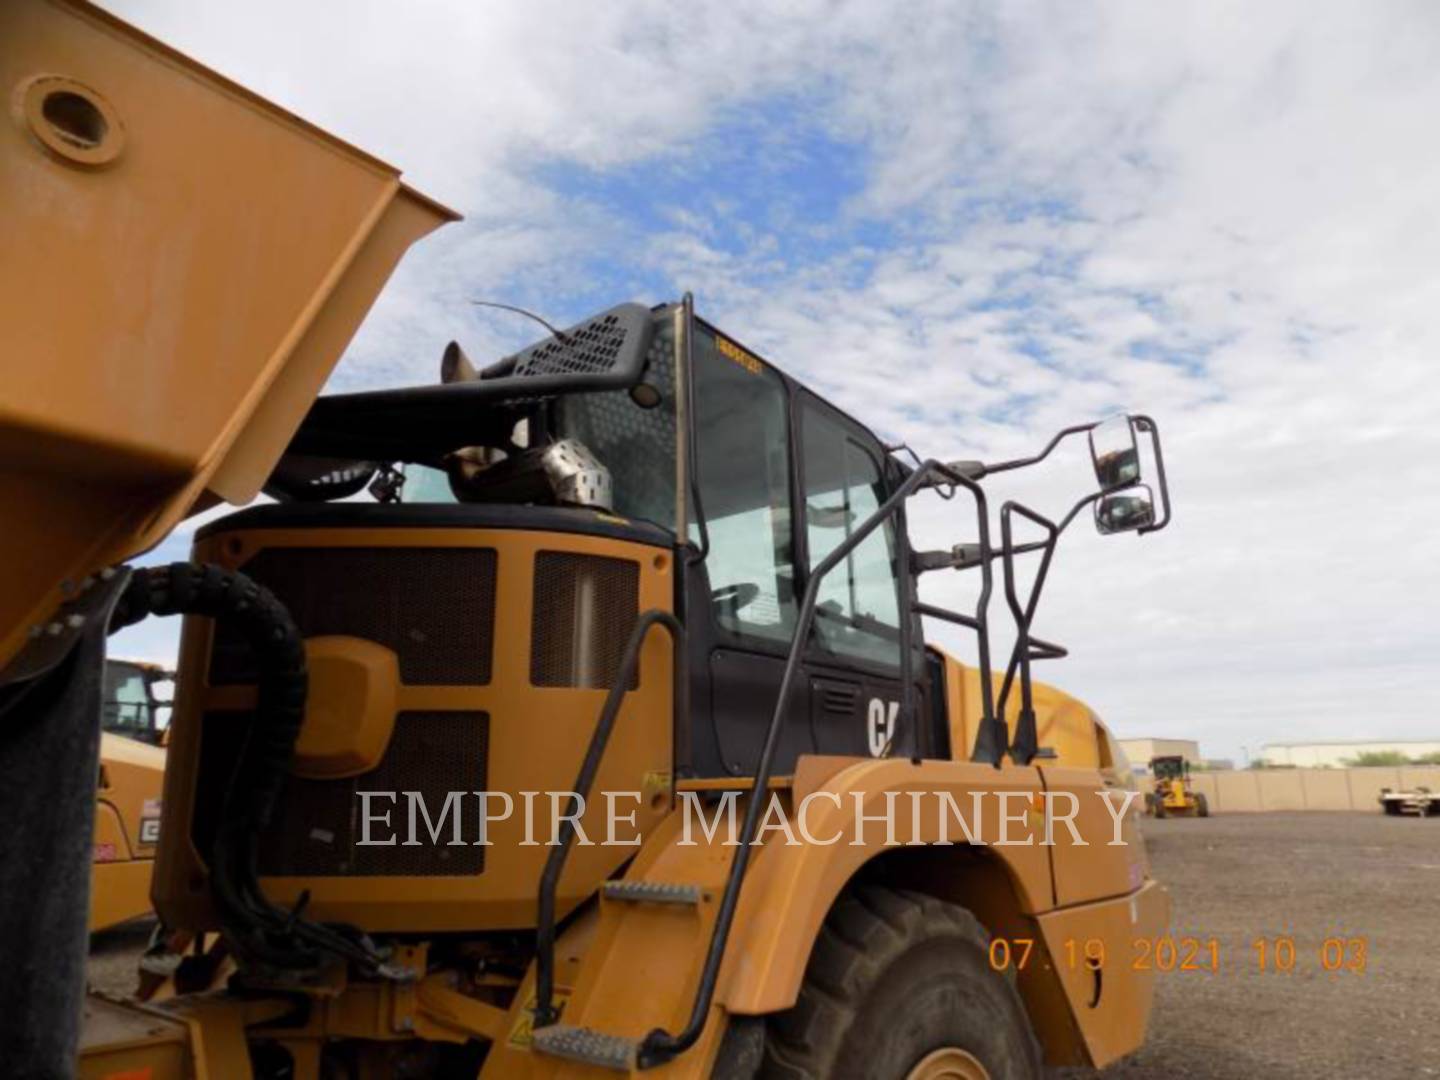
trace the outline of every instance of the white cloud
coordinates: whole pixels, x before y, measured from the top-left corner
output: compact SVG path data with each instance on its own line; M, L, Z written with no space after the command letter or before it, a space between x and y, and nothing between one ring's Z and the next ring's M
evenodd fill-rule
M408 179L469 213L471 221L413 252L335 379L341 385L431 378L443 342L458 333L477 356L529 333L466 307L466 296L544 298L562 312L590 287L588 260L601 251L697 291L712 317L882 430L937 456L1009 456L1039 445L1052 430L1122 404L1155 414L1164 429L1177 513L1173 529L1144 540L1076 536L1061 553L1039 629L1074 648L1074 658L1042 672L1082 694L1124 731L1198 736L1210 753L1307 736L1435 734L1440 697L1431 674L1440 579L1427 550L1440 522L1437 380L1440 145L1429 135L1440 106L1440 15L1427 3L795 4L423 4L191 5L172 0L124 0L112 8L265 94L406 168ZM755 222L736 234L723 206L660 206L664 230L638 238L591 198L546 188L545 163L605 170L702 156L716 120L782 94L820 130L863 148L867 169L836 227L880 222L897 236L881 250L800 259L792 236ZM1058 505L1085 480L1074 462L996 485ZM964 538L927 511L915 531L947 542Z

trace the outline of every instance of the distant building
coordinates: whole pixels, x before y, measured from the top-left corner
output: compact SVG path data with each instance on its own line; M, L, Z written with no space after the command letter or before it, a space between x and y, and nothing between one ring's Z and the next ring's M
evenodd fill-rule
M1400 753L1411 759L1440 752L1440 740L1342 740L1264 744L1258 756L1271 765L1301 767L1342 767L1361 754L1391 752Z
M1141 775L1149 775L1149 762L1155 757L1180 756L1193 766L1202 764L1198 742L1193 740L1153 738L1134 738L1118 740L1135 773Z

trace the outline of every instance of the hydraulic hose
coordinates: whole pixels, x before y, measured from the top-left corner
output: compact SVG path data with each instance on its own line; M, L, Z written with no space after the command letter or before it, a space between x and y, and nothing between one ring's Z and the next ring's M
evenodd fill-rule
M237 954L262 966L284 970L313 969L323 952L354 961L368 973L394 974L354 928L322 926L276 907L263 896L258 883L258 839L274 815L284 788L304 715L309 680L302 637L287 608L272 592L244 574L211 564L174 563L136 571L117 605L110 624L111 633L151 615L196 615L237 628L255 655L258 669L257 705L253 723L226 789L210 858L211 890L224 926Z
M152 615L198 615L224 621L239 630L255 654L259 673L256 718L229 793L240 805L227 807L263 829L272 816L284 784L304 715L308 676L302 638L293 618L274 594L245 575L210 564L176 563L135 572L111 620L111 632Z

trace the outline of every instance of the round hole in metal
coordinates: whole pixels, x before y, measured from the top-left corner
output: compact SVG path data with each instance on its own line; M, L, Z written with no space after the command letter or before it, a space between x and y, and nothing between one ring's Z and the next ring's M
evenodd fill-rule
M94 149L103 142L108 132L109 125L100 109L90 100L80 94L67 90L55 90L46 94L42 101L42 115L61 138L81 149Z

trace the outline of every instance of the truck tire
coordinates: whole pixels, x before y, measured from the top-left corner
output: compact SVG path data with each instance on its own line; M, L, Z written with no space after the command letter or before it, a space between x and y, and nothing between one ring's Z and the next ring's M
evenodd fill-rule
M1156 796L1154 806L1154 816L1158 819L1167 817L1167 810L1163 800L1160 796Z
M1202 793L1197 793L1195 797L1196 801L1197 816L1201 818L1208 818L1210 815L1207 797Z
M915 1080L954 1076L968 1080L1037 1080L1041 1075L1040 1052L1014 982L991 967L988 934L968 910L923 894L867 885L847 893L835 904L816 942L796 1006L770 1019L761 1076L771 1080Z

